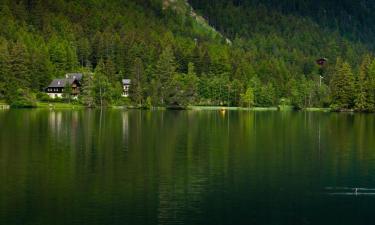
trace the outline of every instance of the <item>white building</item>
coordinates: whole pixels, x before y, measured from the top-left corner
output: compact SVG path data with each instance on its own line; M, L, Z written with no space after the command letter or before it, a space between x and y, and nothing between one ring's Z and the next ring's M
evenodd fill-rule
M125 97L129 97L129 91L131 83L131 80L129 79L123 79L122 82L123 88L123 92L122 96Z

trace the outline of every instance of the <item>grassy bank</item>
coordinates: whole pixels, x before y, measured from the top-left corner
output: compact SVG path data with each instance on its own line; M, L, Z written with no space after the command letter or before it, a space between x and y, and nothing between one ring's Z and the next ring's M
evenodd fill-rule
M44 108L61 109L73 109L84 108L84 106L82 105L66 103L52 103L42 102L38 102L37 104L37 108Z
M234 111L232 110L241 111L239 110L246 111L278 111L278 108L276 107L256 107L250 108L234 107L216 106L189 106L188 109L193 110L223 110Z
M212 106L189 106L188 109L193 110L224 110L249 111L293 111L295 110L292 106L272 107L256 107L250 108L236 107L232 107ZM332 110L329 108L307 108L300 110L296 110L298 111L318 112L329 112Z
M314 112L329 112L333 111L329 108L306 108L304 109L303 110L303 111Z

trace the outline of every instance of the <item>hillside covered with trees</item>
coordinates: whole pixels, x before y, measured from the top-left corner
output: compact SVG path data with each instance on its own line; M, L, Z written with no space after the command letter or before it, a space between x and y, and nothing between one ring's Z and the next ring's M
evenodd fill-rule
M85 72L84 88L79 100L83 104L91 106L98 105L104 101L104 105L123 104L121 78L132 78L130 94L131 104L141 106L202 105L258 106L263 107L290 104L297 108L314 107L331 107L335 109L356 109L362 111L375 111L375 63L372 54L375 25L371 19L373 3L362 1L303 1L241 0L225 1L193 0L189 1L193 8L209 22L219 33L202 24L184 1L175 1L176 7L171 7L170 1L152 0L0 0L0 97L13 105L31 105L37 100L48 100L43 92L52 79L70 72ZM315 61L320 58L328 59L322 67Z

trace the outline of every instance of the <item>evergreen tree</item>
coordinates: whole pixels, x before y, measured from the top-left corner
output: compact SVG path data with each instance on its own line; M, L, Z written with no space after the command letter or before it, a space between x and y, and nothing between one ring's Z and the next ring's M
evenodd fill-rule
M169 92L173 91L173 86L170 84L172 80L176 74L176 66L174 56L172 50L170 46L167 46L163 51L159 57L159 59L157 63L156 64L155 72L156 80L161 84L159 85L158 86L158 96L160 96L160 100L159 104L164 105L168 102L168 98Z
M10 65L9 74L9 79L7 80L6 87L8 101L11 102L14 97L18 94L18 89L22 88L26 88L30 87L30 79L31 79L29 71L30 65L29 56L25 45L18 41L11 48L9 59L9 67Z
M0 99L4 98L7 92L6 89L6 84L9 80L9 61L8 42L4 39L0 38Z
M368 77L366 85L366 89L368 93L368 102L369 106L368 107L370 112L375 112L375 58L371 63L368 69Z
M355 109L359 111L368 111L372 108L372 104L370 96L371 89L370 84L371 86L371 82L369 74L369 68L371 64L371 59L369 55L366 55L363 60L362 64L361 64L357 81L356 88L357 92L355 100Z
M83 104L88 107L93 107L96 105L95 98L95 93L94 78L92 74L88 73L85 73L83 77L82 87L81 96L80 95Z
M350 109L354 106L355 86L355 81L353 73L350 65L346 62L342 62L339 58L336 63L335 69L335 73L330 83L332 100L332 108L338 110Z
M145 74L142 61L140 58L136 58L134 62L134 63L131 75L130 98L136 103L136 104L140 106L142 105L144 101L145 83Z

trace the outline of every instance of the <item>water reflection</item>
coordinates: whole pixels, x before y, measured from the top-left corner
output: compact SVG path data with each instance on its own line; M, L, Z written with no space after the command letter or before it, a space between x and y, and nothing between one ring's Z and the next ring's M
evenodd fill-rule
M122 127L123 145L123 149L124 151L128 151L129 145L128 147L129 137L129 120L128 111L124 111L123 113L122 111Z
M86 110L67 111L31 110L0 111L0 218L0 224L192 224L352 224L371 223L374 199L333 196L324 195L326 187L375 187L375 119L374 115L356 114L253 112L243 112L227 111L224 116L218 112L194 111L176 112L158 111Z

